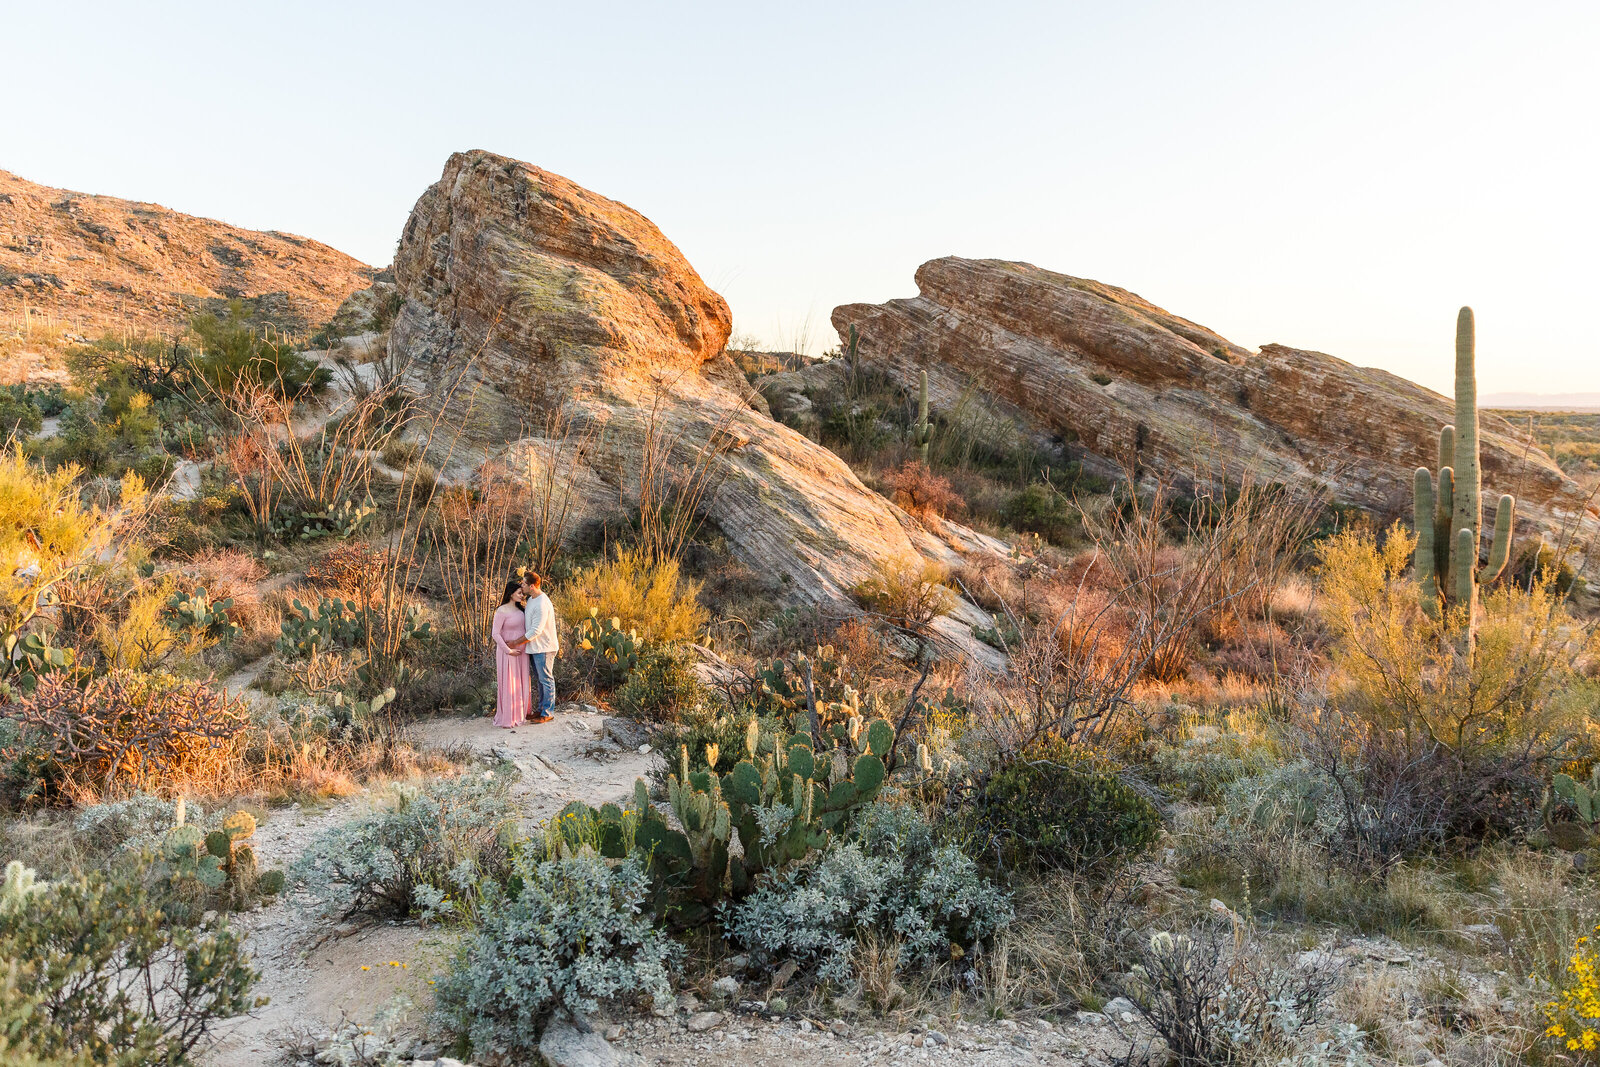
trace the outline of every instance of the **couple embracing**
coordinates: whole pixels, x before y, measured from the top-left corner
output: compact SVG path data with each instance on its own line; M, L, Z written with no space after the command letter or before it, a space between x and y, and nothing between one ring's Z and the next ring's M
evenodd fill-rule
M493 618L492 633L496 648L497 704L494 725L510 728L525 723L541 724L552 721L552 711L556 702L553 665L559 651L556 614L549 598L542 590L540 575L525 570L521 578L507 583L501 604ZM531 682L537 685L537 709L534 698Z

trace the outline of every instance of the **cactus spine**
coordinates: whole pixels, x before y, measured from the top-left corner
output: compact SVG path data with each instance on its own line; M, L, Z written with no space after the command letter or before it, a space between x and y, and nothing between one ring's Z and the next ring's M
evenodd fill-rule
M1479 584L1498 579L1509 561L1515 502L1511 494L1502 495L1496 507L1495 528L1487 566L1479 570L1478 561L1482 520L1481 497L1482 479L1479 452L1479 417L1476 394L1474 317L1471 308L1463 307L1458 314L1456 344L1456 424L1441 428L1439 439L1439 471L1436 485L1432 472L1424 466L1417 469L1414 480L1414 520L1417 536L1414 572L1424 607L1432 617L1439 617L1440 599L1452 601L1465 609L1467 643L1469 647Z
M918 418L913 431L913 440L918 449L919 457L923 465L927 467L929 456L929 448L932 436L932 430L929 419L928 377L925 369L919 373Z

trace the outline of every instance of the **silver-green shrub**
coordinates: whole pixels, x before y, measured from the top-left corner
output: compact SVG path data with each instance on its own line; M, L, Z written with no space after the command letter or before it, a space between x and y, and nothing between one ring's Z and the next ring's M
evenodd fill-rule
M176 801L169 801L144 793L139 793L125 799L91 806L79 811L74 820L74 830L88 847L103 854L133 852L158 848L163 837L178 822ZM201 827L206 826L206 813L197 805L186 801L185 821Z
M863 811L854 838L834 843L815 864L794 868L762 885L727 913L726 930L730 937L763 957L792 959L814 968L819 979L840 981L852 975L852 957L858 934L873 928L899 941L901 966L918 967L949 958L951 944L966 946L988 939L1012 920L1013 910L1007 895L981 876L975 863L955 846L939 846L928 823L912 808L879 803Z
M507 795L508 779L488 772L436 780L422 787L401 789L395 809L378 811L337 826L315 839L290 871L289 882L308 891L314 906L326 913L345 916L362 913L398 918L420 912L425 919L459 912L460 905L482 874L501 874L508 861L509 845L516 828L516 810Z
M473 934L466 939L451 971L437 981L435 1002L447 1026L468 1039L477 1059L493 1054L535 1061L542 1025L557 1008L582 1016L595 1012L602 1002L648 995L659 1008L671 1003L669 971L682 949L654 924L646 904L651 881L636 857L614 865L587 849L546 859L543 849L530 849L517 855L508 889L487 878L479 885L483 898Z

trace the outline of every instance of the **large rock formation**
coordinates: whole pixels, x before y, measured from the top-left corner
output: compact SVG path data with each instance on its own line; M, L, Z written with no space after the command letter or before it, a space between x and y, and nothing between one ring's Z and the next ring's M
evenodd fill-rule
M855 304L835 308L831 321L842 337L856 327L863 361L913 389L920 370L927 370L932 405L948 407L975 391L1088 466L1110 472L1128 460L1177 478L1249 472L1259 481L1326 485L1336 501L1390 516L1409 514L1413 470L1437 464L1437 431L1453 419L1453 404L1443 396L1383 370L1357 367L1331 356L1272 344L1255 353L1122 289L1013 262L946 258L927 262L915 273L920 295L879 305ZM1542 533L1553 545L1575 530L1579 544L1600 536L1600 512L1580 487L1506 421L1486 413L1481 421L1485 501L1504 491L1516 494L1522 533ZM1440 366L1450 367L1453 308L1441 315Z
M263 319L295 329L322 324L352 292L370 285L374 271L359 261L318 242L283 233L252 231L178 213L161 206L43 187L0 170L0 317L21 316L26 309L86 333L128 328L159 333L182 328L195 311L214 301L251 297L261 309Z
M738 557L758 573L778 579L793 599L837 603L881 561L897 557L951 554L897 508L862 485L841 458L765 415L764 406L723 352L732 324L728 308L648 218L538 167L475 150L451 156L440 180L419 199L403 232L395 263L396 283L404 301L390 333L395 349L436 365L472 358L479 372L539 425L542 413L560 407L578 430L593 431L584 470L573 474L589 487L581 504L591 512L632 503L653 411L658 441L670 442L678 462L689 462L702 448L713 451L716 491L705 508Z

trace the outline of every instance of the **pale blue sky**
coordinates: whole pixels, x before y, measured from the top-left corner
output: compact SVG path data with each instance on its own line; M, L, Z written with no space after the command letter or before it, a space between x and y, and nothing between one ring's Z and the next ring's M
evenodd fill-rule
M812 351L836 343L827 318L835 304L910 295L919 263L946 254L1017 259L1123 286L1251 347L1276 341L1394 370L1439 389L1449 386L1454 309L1469 302L1478 310L1482 390L1600 390L1600 265L1600 3L792 3L455 3L93 4L60 2L4 5L6 91L0 166L33 181L157 202L182 211L312 236L376 264L388 263L407 211L453 149L484 147L560 172L651 217L733 306L736 330L785 348L809 325Z

